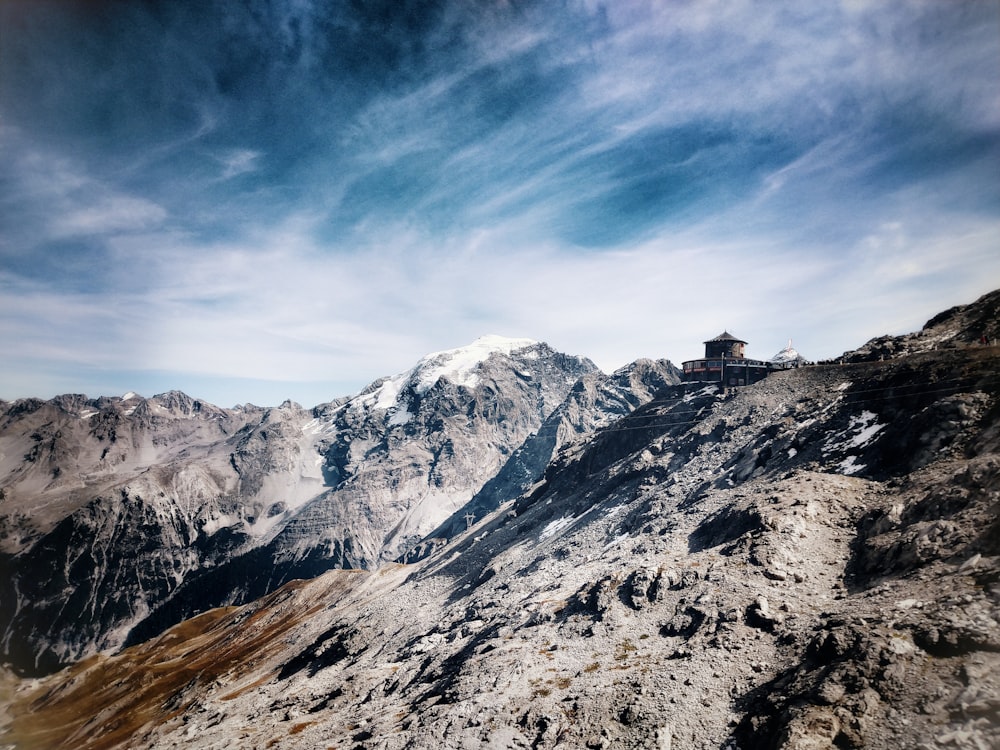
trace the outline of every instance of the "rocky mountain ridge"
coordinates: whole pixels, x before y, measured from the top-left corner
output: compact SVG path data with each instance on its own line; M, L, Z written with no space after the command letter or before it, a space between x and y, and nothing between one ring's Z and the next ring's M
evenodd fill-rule
M669 385L592 433L562 443L542 475L523 492L479 514L411 565L385 564L373 571L330 571L310 581L295 581L245 606L212 610L116 655L98 655L53 676L13 686L5 741L17 748L441 748L991 748L1000 740L1000 349L976 345L975 321L996 316L1000 294L993 293L924 331L893 343L892 354L782 372L725 396L705 384Z
M536 342L486 337L467 347L435 353L400 375L381 379L358 394L307 410L289 401L277 408L243 407L225 410L172 391L146 400L132 393L120 398L59 397L49 402L23 400L9 405L0 417L0 656L27 673L44 673L86 655L150 637L177 622L212 607L249 601L295 578L313 577L333 567L366 568L404 553L470 499L546 420L582 376L608 380L589 360L562 354ZM664 362L639 367L648 378L677 379L671 364ZM621 398L649 398L649 388L637 374ZM540 452L526 479L543 470L548 458Z

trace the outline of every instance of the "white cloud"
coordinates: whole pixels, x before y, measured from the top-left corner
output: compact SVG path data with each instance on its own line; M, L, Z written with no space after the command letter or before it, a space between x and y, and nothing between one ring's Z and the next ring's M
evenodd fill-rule
M220 179L227 180L240 175L255 171L257 167L257 160L262 156L260 152L249 149L232 149L216 157L222 168Z
M154 203L145 199L99 191L106 193L96 198L79 195L66 198L66 202L77 205L65 213L55 215L52 226L52 234L56 237L115 234L121 232L130 232L146 230L164 221L167 216L166 210Z
M11 194L38 213L31 221L18 228L33 233L31 242L76 237L98 236L147 230L160 224L169 217L166 209L145 197L130 195L101 179L93 176L86 166L71 157L36 147L25 134L12 127L0 129L0 152L10 156L7 176L13 187Z
M481 231L472 242L389 227L352 252L334 252L316 245L309 220L295 221L270 233L255 233L252 242L200 245L181 235L124 235L113 242L123 261L143 251L147 260L122 270L117 289L99 297L55 291L5 275L0 315L7 339L23 342L9 364L16 371L18 358L49 359L73 367L177 372L179 377L253 378L286 383L289 395L296 397L295 383L350 380L358 388L376 377L402 371L427 352L462 345L487 332L545 340L563 350L588 356L608 371L641 356L672 358L675 363L700 353L701 341L727 328L751 342L751 356L770 357L791 336L807 357L831 357L889 329L913 330L939 309L975 298L990 278L1000 278L1000 264L992 250L998 222L953 223L933 233L903 217L860 242L855 253L836 254L823 248L775 247L766 236L714 241L701 226L680 235L665 234L616 252L582 254L554 245L513 246L503 231ZM939 300L919 294L913 273L923 279L949 275L947 290ZM237 392L223 402L255 400ZM906 276L902 261L918 269Z
M0 327L15 351L4 363L14 375L48 361L68 382L88 368L111 372L163 371L179 378L256 378L281 383L366 381L405 369L424 353L459 346L489 332L539 339L613 369L641 355L682 360L700 354L701 341L727 328L751 342L752 356L769 357L791 337L810 358L832 356L877 334L911 329L942 308L973 299L1000 278L997 214L975 193L997 189L996 176L970 180L962 161L949 174L925 168L918 145L900 157L888 127L921 133L895 105L914 101L943 132L996 138L1000 97L980 58L998 50L980 25L917 38L928 15L949 13L932 3L908 3L891 12L884 3L814 6L736 2L587 4L591 17L526 13L521 23L463 26L472 66L456 66L460 51L393 78L396 86L358 97L358 110L322 98L361 85L357 80L329 81L301 101L306 112L332 111L306 127L274 111L273 143L230 134L241 111L257 116L270 96L284 104L298 99L270 90L245 109L206 88L191 105L200 117L156 142L116 156L114 169L51 147L10 126L0 129L0 147L10 167L0 205L15 220L0 249L21 268L0 275ZM629 181L626 172L666 158L650 135L717 123L740 144L770 139L792 143L764 166L722 163L706 148L706 181L727 182L689 214L653 202L647 225L629 233L631 200L642 201L642 183L610 208L602 199ZM23 271L53 238L65 256L89 251L76 284ZM628 239L586 252L562 239L617 221ZM314 134L329 149L303 159L296 137ZM317 75L319 47L306 45L297 64ZM294 50L298 25L277 28L287 52ZM880 186L888 156L909 161ZM235 194L242 182L221 183L254 172L253 192ZM356 205L351 190L367 176L375 183ZM0 396L26 383L5 375ZM274 172L300 158L277 178L261 169L265 154ZM255 398L233 391L230 402Z

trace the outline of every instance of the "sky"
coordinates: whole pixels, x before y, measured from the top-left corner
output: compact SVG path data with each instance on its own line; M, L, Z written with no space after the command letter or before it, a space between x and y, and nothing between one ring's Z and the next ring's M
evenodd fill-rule
M462 346L485 334L531 338L591 359L608 372L643 356L679 362L702 355L703 341L726 330L749 342L747 356L768 359L789 342L810 360L834 357L878 335L916 331L935 314L1000 286L1000 3L987 0L771 2L733 0L355 1L267 0L221 1L0 0L0 399L179 390L223 406L296 401L308 407L356 392L377 377L402 372L427 353Z

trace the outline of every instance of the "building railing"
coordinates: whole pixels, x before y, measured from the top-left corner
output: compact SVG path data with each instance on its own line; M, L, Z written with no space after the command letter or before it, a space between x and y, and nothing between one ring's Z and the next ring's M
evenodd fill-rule
M688 371L706 369L722 369L724 363L726 369L734 368L757 367L769 368L773 364L765 361L742 358L740 359L727 359L724 360L720 359L704 359L687 361L682 363L683 371Z

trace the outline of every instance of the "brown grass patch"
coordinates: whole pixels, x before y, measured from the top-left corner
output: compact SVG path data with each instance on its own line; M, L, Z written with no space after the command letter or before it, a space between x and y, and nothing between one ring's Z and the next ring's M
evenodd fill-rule
M273 671L268 673L256 680L221 697L220 700L225 701L230 701L259 686L264 684L273 678L278 673Z
M43 681L39 690L17 698L8 709L12 718L2 742L24 750L103 750L128 745L130 738L148 724L160 725L185 713L201 686L209 686L221 679L257 679L225 696L228 700L272 678L272 673L257 677L253 669L261 655L282 649L281 639L316 608L283 605L307 582L293 581L254 605L214 609L179 624L158 637L128 649L113 657L97 656L87 659ZM344 573L333 580L326 598L349 592L358 577Z

